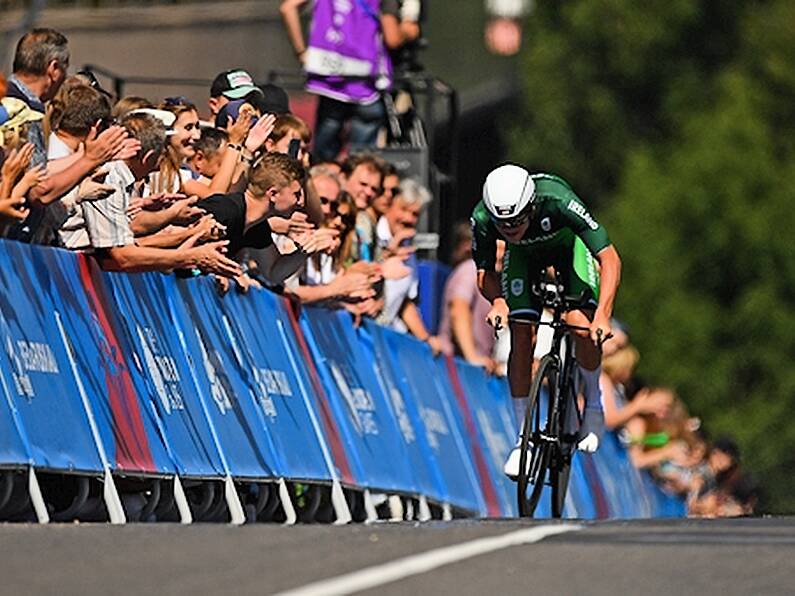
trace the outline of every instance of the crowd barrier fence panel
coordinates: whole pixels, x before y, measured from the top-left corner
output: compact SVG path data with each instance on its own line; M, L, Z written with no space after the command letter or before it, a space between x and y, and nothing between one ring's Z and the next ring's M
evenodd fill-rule
M408 415L415 419L415 425L424 427L428 444L431 449L430 456L438 466L448 494L450 505L486 516L488 512L486 503L455 398L449 385L449 380L433 357L429 347L409 336L387 329L381 329L381 333L385 343L388 361L396 374L396 379L406 399Z
M510 394L505 379L487 376L483 368L471 365L460 359L455 359L455 366L464 389L463 396L468 402L474 428L478 434L478 439L486 456L489 474L499 499L500 510L498 514L504 517L511 517L517 515L516 484L503 474L503 465L515 444L517 433L513 419L513 411L510 402Z
M16 411L29 443L34 464L37 468L98 474L103 468L77 382L72 372L68 348L58 330L55 308L31 263L32 253L29 247L13 243L6 243L5 250L0 253L0 330L2 337L3 388L9 402ZM38 271L42 275L47 275L48 271ZM65 433L63 428L69 428L71 432Z
M50 276L50 292L61 315L62 324L74 356L77 373L94 415L110 466L114 471L133 474L174 474L177 469L165 446L155 418L139 394L140 380L136 383L139 373L128 361L133 350L122 334L118 319L118 310L113 298L106 290L98 267L87 257L67 252L36 248L33 264L37 271L47 271Z
M373 355L365 352L357 338L348 312L306 307L301 315L301 326L311 350L328 394L339 427L344 437L349 458L353 465L357 484L362 487L388 492L417 493L417 486L409 467L399 426L375 373Z
M436 358L439 375L447 375L459 418L468 443L468 449L471 454L488 517L499 517L508 515L510 508L510 502L502 488L505 478L490 452L491 446L496 438L488 417L477 417L478 410L474 407L487 391L484 370L466 364L461 361L457 362L452 356ZM500 443L505 444L505 436L500 436ZM480 387L478 381L485 382ZM462 382L462 378L466 380L466 384ZM490 404L495 412L494 404Z
M219 305L220 298L210 279L198 280L183 280L167 284L166 291L171 293L176 309L177 323L182 330L191 354L200 361L193 366L203 390L212 423L225 456L232 476L264 479L280 477L281 473L279 460L270 437L266 432L264 418L274 410L273 402L267 393L263 394L244 377L245 371L239 364L223 323L223 313Z
M401 371L393 368L388 348L384 338L383 328L371 321L366 321L359 330L358 336L365 349L370 351L373 355L376 374L385 394L389 397L389 402L401 433L409 466L412 471L417 489L422 497L432 500L440 504L449 503L450 497L439 465L429 444L426 428L417 411L417 406L406 389L406 384L400 377ZM419 515L424 519L430 519L430 512L426 502L421 504L424 510Z
M211 431L198 394L192 381L192 373L188 357L176 336L175 324L163 286L164 277L157 274L142 274L130 275L106 273L102 275L104 288L113 302L114 322L118 339L126 349L125 356L140 397L157 423L179 474L184 477L199 479L216 479L224 476L223 461L214 444Z
M269 436L278 457L278 470L281 475L296 480L310 480L331 481L334 475L333 465L324 454L324 438L320 429L315 427L316 416L309 396L305 394L310 385L306 371L297 366L298 359L293 357L297 350L289 325L282 302L277 296L267 291L254 289L243 295L233 291L220 301L224 326L229 334L229 342L249 385L256 388L263 405L265 431Z

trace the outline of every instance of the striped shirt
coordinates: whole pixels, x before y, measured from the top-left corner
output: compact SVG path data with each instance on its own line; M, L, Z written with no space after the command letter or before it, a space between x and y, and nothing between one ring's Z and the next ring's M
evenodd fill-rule
M115 187L115 191L106 198L100 200L83 202L78 206L82 209L89 247L72 246L80 250L119 247L134 244L134 235L132 231L127 213L130 200L133 195L135 180L134 176L124 161L113 161L103 166L108 172L104 183Z

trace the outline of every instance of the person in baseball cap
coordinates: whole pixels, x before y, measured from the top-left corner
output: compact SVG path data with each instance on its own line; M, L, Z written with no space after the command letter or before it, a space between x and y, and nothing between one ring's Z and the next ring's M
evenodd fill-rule
M234 69L221 72L215 78L211 86L210 93L210 98L208 104L211 112L215 117L225 104L232 100L242 99L251 96L261 96L262 92L254 83L253 79L247 71L240 69Z

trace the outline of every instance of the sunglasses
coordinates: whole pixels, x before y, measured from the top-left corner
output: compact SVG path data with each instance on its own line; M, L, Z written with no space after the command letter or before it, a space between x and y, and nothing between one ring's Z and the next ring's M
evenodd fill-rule
M532 209L526 209L524 212L513 218L506 220L497 219L492 217L492 220L497 227L505 229L514 229L519 227L526 223L530 218Z
M332 198L321 196L320 195L319 199L322 205L335 205L339 202L338 201L337 197Z

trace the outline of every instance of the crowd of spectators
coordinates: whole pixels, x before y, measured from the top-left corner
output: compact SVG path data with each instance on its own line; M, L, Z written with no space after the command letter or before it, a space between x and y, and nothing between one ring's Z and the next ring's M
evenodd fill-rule
M606 427L616 432L628 451L631 462L639 469L648 471L666 492L682 497L686 501L688 515L695 517L728 517L754 514L759 504L760 490L754 479L741 468L741 455L737 442L724 435L711 440L699 417L691 416L685 403L672 388L650 385L635 375L635 369L640 357L638 350L631 344L626 328L620 324L614 324L614 337L605 344L601 383L602 388Z
M246 70L232 69L219 73L208 90L207 107L194 105L184 97L112 97L89 71L68 75L70 56L67 38L52 29L34 29L19 39L11 76L2 78L0 216L2 237L91 254L105 270L155 271L187 277L214 274L221 292L260 286L285 294L295 302L350 310L358 322L366 316L427 341L436 354L442 349L438 338L427 331L417 307L417 263L412 242L420 214L431 199L429 191L411 179L401 180L394 166L368 150L313 159L311 128L290 110L288 93L274 85L258 86Z

